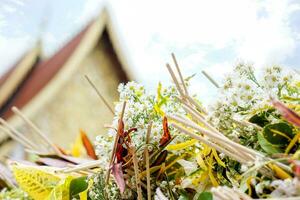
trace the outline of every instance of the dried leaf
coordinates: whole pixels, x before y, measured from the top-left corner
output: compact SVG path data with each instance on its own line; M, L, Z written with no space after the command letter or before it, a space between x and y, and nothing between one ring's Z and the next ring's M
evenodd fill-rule
M123 193L125 189L125 182L123 173L122 168L122 163L117 163L112 165L111 171L115 179L117 185L121 193Z
M296 114L293 110L290 109L285 105L281 102L276 100L272 100L272 103L275 108L280 112L285 119L296 126L300 127L300 116Z
M165 150L161 152L157 157L155 161L151 166L151 167L161 165L164 161L165 163L166 158L168 154L168 152L169 151Z
M66 161L59 159L54 158L40 157L36 162L37 164L41 164L54 167L61 167L59 168L67 167L70 163Z
M163 119L163 134L161 140L160 138L160 142L159 142L161 147L168 143L169 140L171 140L171 136L169 131L167 119L165 116Z

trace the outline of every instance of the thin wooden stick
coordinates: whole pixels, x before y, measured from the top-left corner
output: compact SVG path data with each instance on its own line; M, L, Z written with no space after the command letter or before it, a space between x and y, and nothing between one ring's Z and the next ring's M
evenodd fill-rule
M152 121L151 121L148 126L146 138L146 144L145 153L146 165L147 181L147 199L150 200L151 200L151 185L150 180L151 182L150 177L150 166L149 155L148 146L150 139L151 130L152 126Z
M202 72L207 79L217 88L221 88L220 87L216 81L206 72L203 70L202 71Z
M256 152L241 145L232 141L223 135L222 136L211 131L204 129L193 122L185 120L185 118L181 117L181 118L174 116L167 116L173 120L183 124L200 132L218 141L225 146L226 146L234 151L235 151L236 154L243 154L240 156L245 156L252 160L255 160L255 156L263 156Z
M201 115L192 108L186 104L181 105L184 107L186 111L194 117L194 119L195 119L199 122L203 123L207 128L214 132L218 133L218 134L223 136L223 134L222 134L214 127L205 120L202 115Z
M97 87L96 86L86 74L85 77L89 83L93 88L96 92L97 94L103 102L113 115L114 115L114 110L109 104L106 100L101 94Z
M30 148L35 149L39 149L29 140L21 133L14 128L4 120L5 119L0 118L0 122L8 129L17 137L18 137L30 146Z
M2 126L0 126L0 130L4 132L11 137L11 138L19 143L25 147L31 149L32 147L21 139L21 138L17 136L8 129L7 129Z
M171 125L180 131L186 134L195 139L199 140L199 141L204 143L211 147L215 148L218 151L225 154L226 155L242 163L247 163L248 161L241 157L234 154L210 141L208 139L196 134L195 134L180 126L171 122Z
M115 159L115 154L117 147L117 146L119 139L119 132L118 134L119 129L116 134L115 140L114 142L113 151L111 155L111 159L110 160L108 169L106 177L106 184L108 184L110 176L111 168L112 165ZM124 101L122 109L120 119L118 119L122 121L123 119L124 114L126 105L126 101Z
M170 65L167 63L166 66L170 74L177 89L182 98L186 97L185 96L176 77Z
M177 70L179 77L183 86L184 92L185 90L185 95L188 95L188 91L183 78L181 71L176 58L174 53L170 54L172 55L173 60L175 64L175 66Z
M16 107L13 107L12 110L15 114L19 116L28 126L34 130L34 131L42 140L43 141L50 146L57 155L61 155L62 154L58 148L55 145L40 129L28 118Z
M138 200L142 200L143 197L142 196L141 184L139 175L138 162L136 154L136 150L134 145L133 144L130 148L130 153L132 154L133 160L134 169L135 177L137 192L138 196Z
M87 163L80 164L73 167L61 169L62 170L58 170L55 172L66 172L64 173L76 172L92 168L97 167L99 167L100 164L104 162L103 161L97 160L96 161L92 161Z
M206 115L208 115L208 112L204 109L206 108L204 108L191 97L189 96L184 97L193 105L200 111L204 113Z

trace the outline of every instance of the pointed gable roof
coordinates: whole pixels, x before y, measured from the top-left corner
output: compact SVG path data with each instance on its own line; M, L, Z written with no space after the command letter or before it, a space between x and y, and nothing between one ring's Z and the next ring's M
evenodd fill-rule
M51 57L49 59L37 62L32 70L31 70L26 79L19 83L17 92L12 95L4 107L0 107L0 116L8 120L15 125L21 122L19 119L14 117L10 107L15 106L23 110L26 115L30 117L36 112L48 101L50 100L61 87L76 70L79 66L81 61L93 50L105 31L107 31L110 41L115 51L115 53L122 67L119 73L123 73L123 77L127 80L134 79L129 62L126 55L126 52L120 41L117 30L108 9L105 6L101 11L99 16L92 20L76 35ZM9 78L14 78L12 71L12 69L0 79L0 86L6 83Z

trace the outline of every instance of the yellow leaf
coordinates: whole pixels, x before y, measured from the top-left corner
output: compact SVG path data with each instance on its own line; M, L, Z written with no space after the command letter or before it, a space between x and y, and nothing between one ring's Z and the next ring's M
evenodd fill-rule
M47 200L69 200L70 198L70 184L73 178L74 177L69 176L68 177L60 181L57 185L51 192L47 198Z
M207 170L207 166L206 166L201 154L199 154L201 153L197 154L196 159L198 164L202 169L206 171Z
M248 195L251 196L252 196L252 192L251 181L252 177L251 176L247 179L246 183L248 190Z
M285 151L285 154L288 154L292 147L296 144L300 137L300 132L298 132L293 138L287 147Z
M161 109L156 103L154 106L155 111L161 116L165 116L165 112L164 114L163 110L161 110Z
M202 172L199 178L196 178L192 180L192 184L196 186L200 184L200 183L209 182L205 180L208 178L208 173L206 172Z
M273 170L277 177L280 177L278 178L283 179L292 178L290 175L281 168L279 167L275 164L268 164L269 167Z
M168 150L181 150L194 145L197 141L196 139L191 139L191 140L177 144L169 145L165 148Z
M219 186L219 185L212 172L212 165L213 159L213 155L212 153L209 159L209 161L208 174L210 179L213 186L215 187Z
M12 170L16 180L21 188L25 191L34 199L38 200L42 199L46 199L62 178L53 173L54 169L49 167L41 167L29 166L17 163L12 165Z
M212 154L213 152L214 157L218 164L225 168L226 168L226 166L224 162L220 159L215 149L212 149Z
M157 92L157 102L160 102L162 97L161 93L162 87L162 86L161 82L158 83Z
M72 156L76 157L80 157L83 151L83 146L81 138L81 137L80 133L76 138L74 145L72 147L72 151L71 149L72 155Z
M206 157L208 154L209 156L209 154L211 151L211 147L207 146L209 145L203 144L202 143L203 149L202 151L201 151L204 157Z

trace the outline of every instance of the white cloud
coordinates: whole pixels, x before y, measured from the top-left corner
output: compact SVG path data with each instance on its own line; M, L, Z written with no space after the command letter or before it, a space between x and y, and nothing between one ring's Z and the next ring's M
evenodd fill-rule
M165 67L165 62L171 62L170 52L175 52L185 75L197 74L194 88L205 94L211 92L210 85L206 86L202 83L209 84L200 73L203 68L218 80L225 73L229 72L238 59L254 62L258 67L268 64L276 63L283 64L290 55L294 54L296 49L300 44L300 33L292 32L289 21L291 14L300 10L300 3L292 3L288 0L229 0L225 1L213 0L188 0L184 1L170 0L154 0L150 1L132 0L113 0L104 2L111 5L121 37L123 43L134 65L134 71L139 79L148 85L156 85L157 81L169 82L170 78ZM98 14L99 9L103 4L104 0L87 0L77 17L73 19L74 26L80 27L86 24L90 18ZM8 39L0 50L0 54L9 56L1 56L6 60L13 55L12 51L22 51L10 45L22 41L22 38ZM48 54L54 51L62 43L50 32L43 37ZM0 14L0 29L6 21L2 22ZM69 24L71 19L61 18ZM223 55L218 57L217 52ZM0 42L6 39L2 37ZM6 52L6 48L11 49Z
M290 55L294 53L297 43L298 38L291 32L288 21L291 13L299 10L299 5L292 4L287 0L258 1L248 0L235 0L219 1L215 0L207 1L178 1L168 0L164 1L154 0L150 2L136 0L131 1L113 0L112 4L119 23L121 32L124 34L126 46L130 46L129 51L137 67L135 69L141 79L147 83L154 82L152 80L163 79L165 74L164 63L170 59L169 53L175 50L181 62L193 67L186 68L187 71L197 70L201 68L209 69L209 71L219 77L224 73L229 71L235 63L237 59L252 61L259 66L272 63L282 63ZM235 58L229 57L222 61L214 60L208 61L206 57L208 53L214 54L215 51L228 47L232 46L232 53ZM200 47L196 49L191 49L192 45Z

